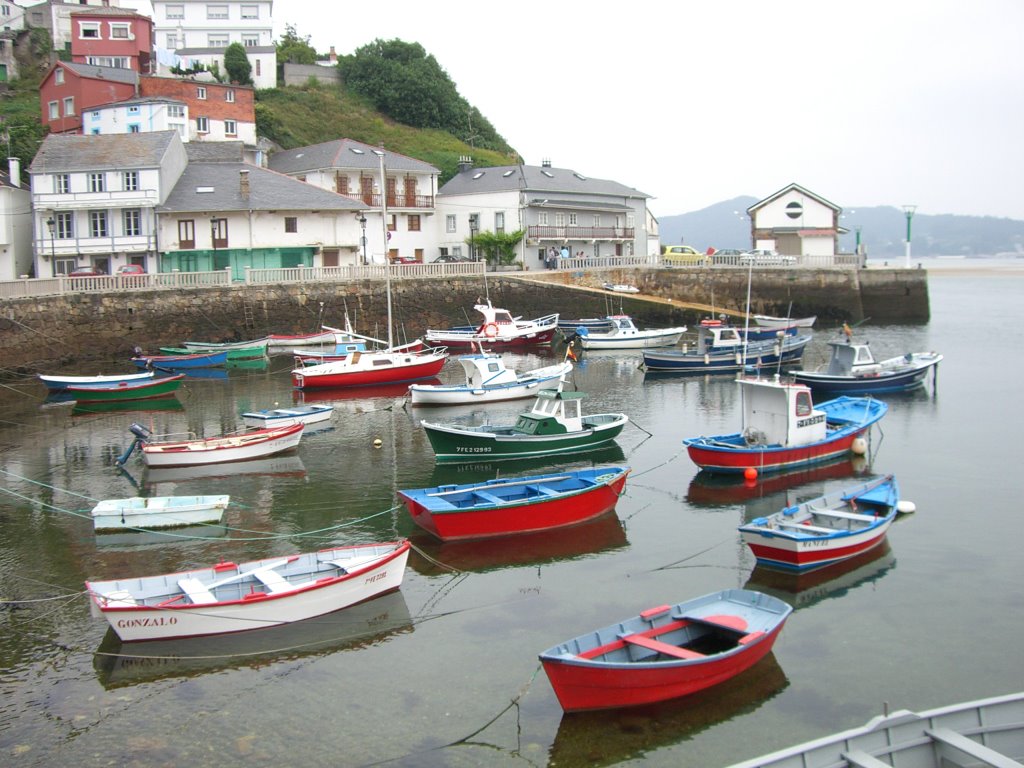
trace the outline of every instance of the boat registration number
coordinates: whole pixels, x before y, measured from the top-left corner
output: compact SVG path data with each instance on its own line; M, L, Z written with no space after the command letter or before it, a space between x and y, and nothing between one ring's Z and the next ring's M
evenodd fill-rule
M492 449L486 446L473 447L471 446L461 446L456 448L456 453L490 453Z
M823 422L826 418L824 414L823 414L804 419L797 422L797 427L800 428Z

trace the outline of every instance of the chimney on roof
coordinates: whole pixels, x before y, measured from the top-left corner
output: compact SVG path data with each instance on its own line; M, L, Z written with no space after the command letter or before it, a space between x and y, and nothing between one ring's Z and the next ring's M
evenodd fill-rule
M15 157L8 157L9 175L9 183L14 187L21 187L20 172L20 159Z
M473 166L472 158L469 156L460 156L458 164L458 169L460 173L470 170Z
M549 159L543 159L541 165L542 168L550 168L551 166L551 160Z
M240 170L240 194L243 199L248 199L250 192L249 170Z

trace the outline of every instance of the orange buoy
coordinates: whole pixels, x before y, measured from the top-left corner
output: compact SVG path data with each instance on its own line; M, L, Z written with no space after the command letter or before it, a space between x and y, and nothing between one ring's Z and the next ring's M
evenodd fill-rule
M747 467L744 471L743 475L746 480L754 480L758 477L758 473L757 469L752 467Z

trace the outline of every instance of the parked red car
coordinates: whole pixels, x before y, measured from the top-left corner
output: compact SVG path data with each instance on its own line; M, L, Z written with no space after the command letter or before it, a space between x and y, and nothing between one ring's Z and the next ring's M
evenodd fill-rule
M102 276L106 273L104 273L96 267L92 266L82 266L77 268L67 275L70 277L81 277Z
M118 268L117 274L122 275L138 275L145 274L145 269L140 265L130 264L128 265L124 265Z

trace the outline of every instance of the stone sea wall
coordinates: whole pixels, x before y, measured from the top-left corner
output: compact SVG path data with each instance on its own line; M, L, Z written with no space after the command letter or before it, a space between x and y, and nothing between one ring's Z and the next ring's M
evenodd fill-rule
M258 338L270 333L309 333L323 324L342 327L347 314L358 332L386 339L387 293L383 282L312 283L175 290L137 291L109 294L79 294L2 301L0 310L0 373L24 373L91 361L127 361L136 346L150 352L188 340L216 341ZM475 324L480 320L471 305L485 298L527 319L556 312L565 317L592 317L621 311L633 316L640 326L693 324L711 311L743 312L747 298L747 270L633 269L609 272L551 272L501 273L482 279L393 279L392 304L398 341L418 337L428 328ZM929 319L927 273L922 270L754 270L750 304L754 313L799 316L817 314L819 329L870 318L872 323L924 323ZM614 294L600 289L603 282L635 284L641 294Z

